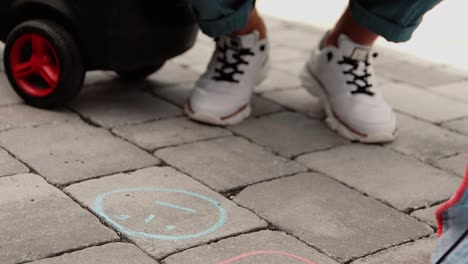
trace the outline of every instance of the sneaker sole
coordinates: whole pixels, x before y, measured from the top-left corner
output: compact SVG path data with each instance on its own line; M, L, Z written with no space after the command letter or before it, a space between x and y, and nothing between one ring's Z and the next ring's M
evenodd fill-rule
M307 64L306 64L302 71L300 77L302 84L307 90L312 95L320 98L322 103L324 106L326 114L326 118L325 122L329 128L344 137L352 141L369 144L384 143L393 142L398 135L398 129L392 133L388 133L368 135L353 128L340 119L338 115L335 114L332 108L327 94L322 84L311 72Z
M184 108L186 115L191 119L202 123L219 126L230 126L238 124L249 118L252 112L252 107L250 103L241 107L235 112L231 114L224 117L218 117L213 115L209 113L199 112L194 112L189 102L187 102ZM260 85L267 77L270 70L271 66L270 60L269 59L264 68L263 68L255 85L256 86ZM253 94L253 88L252 91Z

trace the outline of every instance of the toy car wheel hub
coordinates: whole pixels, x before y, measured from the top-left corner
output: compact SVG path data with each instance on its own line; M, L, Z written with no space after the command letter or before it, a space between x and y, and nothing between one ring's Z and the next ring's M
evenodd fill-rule
M57 88L60 77L60 67L58 57L56 52L50 41L38 34L30 33L21 36L13 43L11 51L10 63L13 75L17 83L22 90L28 94L35 97L44 97L49 95Z

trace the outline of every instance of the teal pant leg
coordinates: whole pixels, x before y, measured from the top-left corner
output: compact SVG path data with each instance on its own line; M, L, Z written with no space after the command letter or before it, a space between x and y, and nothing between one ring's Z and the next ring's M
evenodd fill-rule
M216 37L228 34L241 29L247 26L248 20L254 5L254 0L191 0L194 11L198 19L201 30L206 34L212 37Z
M403 42L409 40L414 32L422 21L424 15L443 0L350 0L350 7L354 20L371 31L393 42Z

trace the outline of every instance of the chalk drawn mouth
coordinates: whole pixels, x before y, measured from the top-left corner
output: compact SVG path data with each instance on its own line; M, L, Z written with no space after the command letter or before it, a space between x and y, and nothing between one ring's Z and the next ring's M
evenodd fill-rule
M197 193L184 190L174 189L150 188L132 188L128 189L119 189L104 193L97 196L93 204L92 209L107 222L117 229L121 232L129 236L141 237L151 239L173 241L195 239L213 233L226 223L228 216L226 211L218 202L213 199ZM111 215L107 214L104 205L105 200L113 195L126 193L127 194L134 193L147 193L170 194L174 194L185 195L209 205L217 215L217 221L207 229L192 234L182 235L172 235L154 234L146 232L133 230L130 228L124 226L121 222L129 219L132 217L124 214L120 215ZM161 200L157 200L153 202L158 206L174 210L174 213L181 212L188 214L195 214L199 213L196 209L185 207L181 205ZM143 220L146 225L157 220L157 213L149 213L147 217ZM163 230L168 231L173 231L177 229L177 225L166 225Z
M275 255L287 257L300 261L306 264L315 264L315 263L309 260L299 256L293 254L282 252L264 250L266 251L254 251L246 253L243 254L233 258L219 263L220 264L233 264L241 260L256 256L263 255Z

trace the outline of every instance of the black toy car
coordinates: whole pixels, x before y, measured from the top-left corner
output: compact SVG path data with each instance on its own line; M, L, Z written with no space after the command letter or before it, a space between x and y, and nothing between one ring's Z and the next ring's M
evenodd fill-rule
M193 46L198 30L191 8L187 0L173 0L167 1L145 0L3 0L0 3L0 40L6 43L4 57L5 71L11 84L18 94L29 104L40 107L51 107L69 100L78 94L82 86L85 72L91 70L115 70L122 78L133 80L143 79L158 70L169 59L181 54Z

